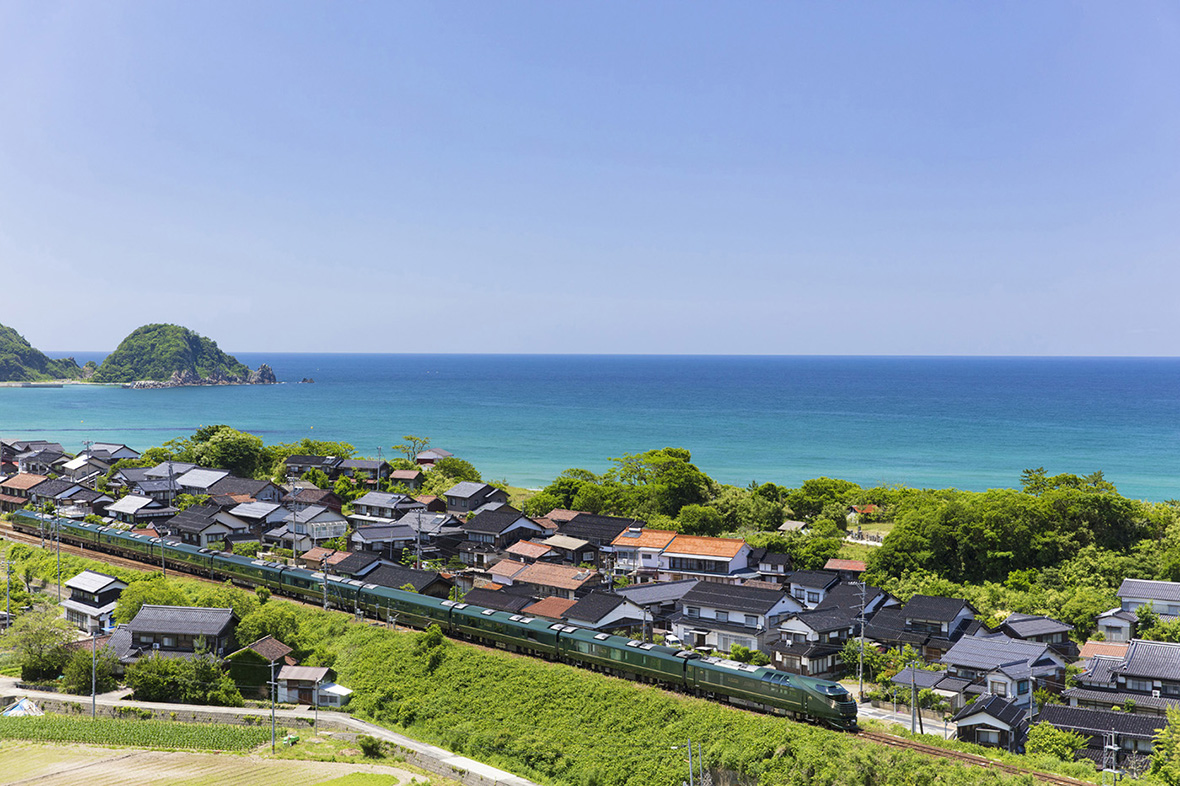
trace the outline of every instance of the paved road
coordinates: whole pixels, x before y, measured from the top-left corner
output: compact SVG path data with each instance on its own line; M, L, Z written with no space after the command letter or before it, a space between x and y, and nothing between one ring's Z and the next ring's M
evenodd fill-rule
M900 707L898 712L894 712L891 708L875 708L866 703L858 706L858 715L887 723L895 724L909 729L911 724L911 717L909 711L904 707ZM956 733L956 726L952 721L944 725L941 720L936 721L923 717L922 722L925 733L935 735L947 737L954 737Z
M539 786L534 782L487 765L357 719L346 713L321 710L318 714L326 720L330 719L359 733L368 734L410 750L422 756L433 759L451 767L479 774L498 786ZM96 696L96 703L103 706L136 706L163 712L197 710L213 714L270 716L270 710L259 708L235 708L131 701L123 699L130 691L122 690ZM30 691L16 688L16 678L0 676L0 697L26 696L36 703L45 700L59 701L68 700L85 704L87 698L49 692ZM275 710L276 719L306 719L314 714L311 706L292 710Z

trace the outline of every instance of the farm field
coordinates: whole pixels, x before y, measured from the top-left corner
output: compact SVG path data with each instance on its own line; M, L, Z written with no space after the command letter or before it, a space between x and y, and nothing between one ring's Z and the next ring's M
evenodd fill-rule
M157 783L172 786L272 786L280 783L287 786L398 786L412 783L429 784L429 778L394 767L379 765L268 759L261 756L104 748L78 745L62 746L26 742L0 741L0 785L69 786L85 782L88 786L134 786Z

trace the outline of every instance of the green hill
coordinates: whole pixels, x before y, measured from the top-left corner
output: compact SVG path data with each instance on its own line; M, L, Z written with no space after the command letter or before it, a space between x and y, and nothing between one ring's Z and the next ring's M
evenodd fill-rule
M145 380L183 384L246 382L250 377L250 369L232 356L221 351L215 342L181 326L166 324L150 324L136 329L121 342L118 348L105 359L93 377L93 382L124 383Z
M0 382L27 382L66 379L76 379L82 376L82 371L72 358L60 359L52 359L30 345L26 339L10 327L0 325Z

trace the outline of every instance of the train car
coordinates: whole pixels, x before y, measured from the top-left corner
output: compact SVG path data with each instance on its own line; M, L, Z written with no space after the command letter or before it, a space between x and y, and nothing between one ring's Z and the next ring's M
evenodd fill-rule
M211 578L215 577L214 564L214 554L208 549L204 549L194 545L171 541L165 541L165 557L167 567L177 570L182 570L202 577Z
M403 590L370 584L365 584L360 594L360 605L366 614L371 614L375 618L387 621L396 620L397 623L423 629L432 624L438 624L444 632L451 633L451 610L456 604L452 601L421 595Z
M550 620L479 607L458 602L451 609L451 624L453 632L464 637L488 642L501 649L551 656L558 652L558 629Z
M562 659L588 665L595 669L683 688L686 684L685 665L687 660L700 657L697 654L651 643L646 643L610 634L568 626L559 626L561 630L559 649Z
M273 591L278 591L282 585L281 575L286 566L240 555L222 553L213 556L211 560L214 574L219 577L225 577L237 584L248 587L264 586Z
M842 685L830 682L723 659L707 658L694 661L688 665L688 686L693 691L710 698L722 698L736 705L801 718L811 719L839 729L852 730L856 728L856 705Z

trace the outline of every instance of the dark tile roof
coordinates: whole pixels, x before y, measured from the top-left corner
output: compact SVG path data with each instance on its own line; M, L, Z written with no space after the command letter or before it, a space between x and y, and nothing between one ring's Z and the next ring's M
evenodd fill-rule
M269 486L273 485L270 481L239 478L231 475L217 481L209 487L210 494L219 495L246 494L253 497L262 492Z
M701 581L681 598L681 605L700 605L729 610L764 614L785 597L784 592L745 586L729 585L712 582Z
M1067 632L1073 630L1073 626L1045 616L1014 613L1004 620L1001 626L1009 629L1020 638L1028 638L1036 636Z
M215 522L215 516L222 511L219 507L208 505L191 506L178 514L168 521L168 527L175 532L199 533Z
M674 602L681 598L690 590L698 584L699 580L692 579L669 582L652 582L633 585L616 590L617 594L621 595L639 605L644 606L653 604Z
M1096 703L1108 707L1123 706L1127 700L1132 700L1136 705L1138 710L1152 710L1162 714L1169 707L1180 708L1180 699L1167 698L1163 697L1157 698L1143 694L1119 691L1100 690L1084 687L1066 689L1062 694L1063 699L1080 702Z
M47 497L55 497L65 492L78 485L75 481L62 479L51 479L38 484L32 489L38 496Z
M941 659L944 663L976 670L987 671L1015 663L1030 665L1043 656L1048 649L1048 645L1042 643L1030 642L1005 636L987 637L977 637L965 636L957 641Z
M579 600L571 607L567 611L565 615L567 619L583 620L592 623L596 623L620 606L627 602L627 599L619 595L600 592L590 592Z
M591 542L596 545L609 544L622 533L632 527L639 526L645 526L645 522L633 519L586 513L579 513L564 525L559 526L559 533Z
M335 457L330 457L306 455L292 455L287 458L285 463L288 465L310 466L317 467L326 466L333 467L338 466L341 460Z
M854 614L859 614L861 606L861 584L857 582L843 582L829 589L824 598L815 608L821 610L832 608L850 609ZM886 594L882 589L865 584L864 601L867 606L872 607L873 603L880 597Z
M361 574L375 563L379 562L380 558L375 553L359 551L351 553L344 559L334 565L331 572L343 575L350 576ZM364 581L369 581L367 575Z
M241 649L252 650L267 661L272 663L280 661L292 652L292 648L286 645L272 636L269 635Z
M421 592L437 582L444 582L451 585L449 580L432 571L417 570L402 566L383 564L364 576L364 582L392 588L400 588L408 584L414 587L416 591Z
M828 609L797 612L793 616L818 633L846 630L853 626L857 618L857 610L828 608Z
M1033 722L1046 722L1058 728L1090 735L1103 734L1113 731L1122 736L1140 739L1152 739L1158 730L1166 726L1166 718L1139 713L1117 712L1068 706L1057 704L1046 704Z
M791 563L791 555L769 552L762 554L756 556L757 564L782 565L790 567Z
M1135 639L1131 641L1122 663L1115 669L1116 673L1134 677L1175 681L1180 680L1180 643L1169 643Z
M133 633L141 632L183 634L205 636L215 636L223 634L233 625L235 619L232 609L195 607L180 607L149 605L144 604L127 628Z
M147 479L138 481L133 484L138 492L144 494L174 492L178 492L181 488L179 483L175 479L171 480L166 478L162 479Z
M812 588L825 589L836 584L839 580L839 576L837 573L828 571L818 571L800 570L791 574L787 580L792 584L797 584L804 587Z
M1016 729L1024 723L1025 710L1012 701L990 694L983 694L972 703L966 706L957 713L953 719L956 723L964 719L983 713Z
M1117 593L1120 598L1144 598L1175 603L1180 602L1180 583L1163 581L1132 579L1128 578L1123 580Z
M505 507L495 510L486 510L479 513L461 526L464 531L498 535L523 518L527 519L520 511L510 507ZM537 532L542 529L538 525Z
M136 468L128 467L118 470L112 477L113 479L120 478L124 481L129 484L147 480L151 468Z
M1116 685L1115 670L1123 663L1121 658L1101 656L1092 657L1086 669L1079 677L1079 681L1092 686L1108 686L1112 688Z
M387 467L388 463L384 461L367 459L347 459L340 463L344 469L360 469L377 470L383 467Z
M513 593L502 590L478 589L472 589L464 596L464 601L473 605L516 613L535 602L532 596Z
M922 595L915 595L903 607L904 618L922 620L926 621L951 622L965 608L972 610L967 601L962 599Z
M919 647L924 644L931 638L930 634L906 630L905 617L901 608L891 607L878 610L866 623L864 635L868 638L888 644L912 644Z
M907 666L890 679L894 684L908 688L912 684L919 689L931 689L949 675L945 670L934 671L934 670L917 669Z

